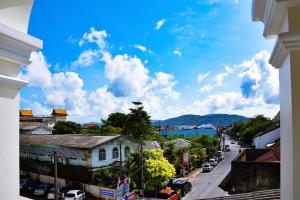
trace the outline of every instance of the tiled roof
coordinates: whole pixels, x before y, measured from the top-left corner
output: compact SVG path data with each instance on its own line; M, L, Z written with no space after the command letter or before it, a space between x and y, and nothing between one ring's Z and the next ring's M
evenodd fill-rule
M32 117L33 115L32 110L20 110L20 116L23 117Z
M120 135L97 136L92 136L75 134L57 135L39 135L25 134L21 134L20 137L20 143L23 144L41 145L41 146L45 145L45 146L49 145L49 146L53 145L54 146L69 147L83 149L90 149L99 145L120 137Z
M255 159L256 162L279 162L280 160L280 142L278 142L269 148L271 149L271 150L260 156Z
M67 116L67 111L64 109L53 109L52 115L61 116Z
M257 191L249 193L244 193L232 195L219 197L202 199L200 200L253 200L257 199L262 200L280 200L280 189L270 189L272 190L267 190Z

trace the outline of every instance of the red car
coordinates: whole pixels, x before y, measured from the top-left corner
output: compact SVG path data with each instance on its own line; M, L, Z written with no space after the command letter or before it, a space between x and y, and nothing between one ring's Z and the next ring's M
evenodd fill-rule
M158 198L162 199L175 200L179 200L179 194L175 191L168 187L167 188L160 191L159 196Z

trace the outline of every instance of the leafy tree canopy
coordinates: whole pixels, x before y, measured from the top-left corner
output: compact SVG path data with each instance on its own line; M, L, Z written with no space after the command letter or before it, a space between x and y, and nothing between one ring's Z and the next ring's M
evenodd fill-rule
M138 140L142 140L152 133L153 129L152 130L152 125L150 119L150 117L146 111L145 111L143 106L138 106L137 104L136 108L131 108L124 125L124 133L127 135L131 136L136 139Z
M268 127L275 125L274 121L271 120L267 118L262 115L258 115L252 118L247 121L243 122L238 122L234 124L234 126L231 131L231 135L236 138L240 139L243 143L251 145L253 142L253 138L258 134L261 132L265 131Z
M150 150L144 152L144 163L145 177L145 181L146 185L151 186L157 186L162 184L167 179L175 176L175 169L173 165L169 163L167 159L163 156L163 150ZM131 154L128 158L127 163L127 167L130 171L129 172L132 182L134 182L136 186L140 185L140 175L139 171L141 166L140 163L141 158L141 154L140 152L136 152Z
M81 126L78 124L74 122L68 121L58 121L53 128L53 134L80 134L81 132Z
M123 128L125 123L127 119L127 115L123 113L117 112L115 113L111 113L108 117L107 119L102 119L102 122L104 127L109 126L114 127Z

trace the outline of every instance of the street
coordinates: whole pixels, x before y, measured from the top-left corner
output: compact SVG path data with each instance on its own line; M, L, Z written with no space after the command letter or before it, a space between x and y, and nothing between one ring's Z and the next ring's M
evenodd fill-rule
M210 172L206 173L201 173L197 176L195 178L191 179L191 182L193 187L192 191L188 193L185 197L182 198L185 200L193 200L203 198L209 198L214 197L225 196L227 193L220 188L218 186L226 175L229 173L231 166L231 162L239 152L239 145L235 144L230 144L230 140L226 139L225 144L229 144L230 146L231 151L225 153L224 159Z

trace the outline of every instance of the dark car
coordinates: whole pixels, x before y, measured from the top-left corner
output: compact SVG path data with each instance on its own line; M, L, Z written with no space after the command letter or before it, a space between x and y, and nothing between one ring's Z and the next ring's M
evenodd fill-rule
M192 190L192 184L187 180L178 180L174 181L175 182L169 184L169 185L173 190L178 191L176 190L181 190L181 192L182 196L186 196L184 195L186 194L190 191Z

